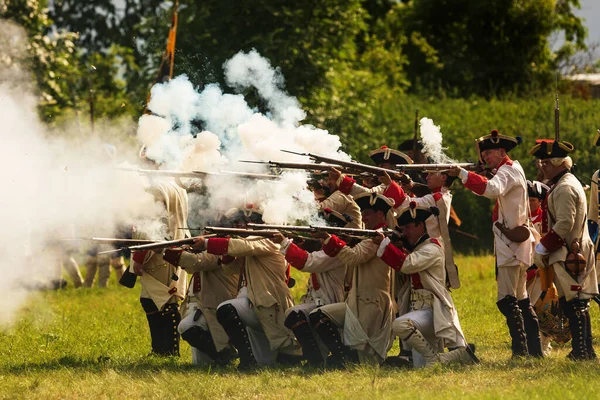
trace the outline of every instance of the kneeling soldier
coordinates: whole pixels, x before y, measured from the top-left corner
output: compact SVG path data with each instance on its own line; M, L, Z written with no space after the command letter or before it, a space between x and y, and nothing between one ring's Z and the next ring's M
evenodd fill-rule
M444 265L444 251L438 240L428 237L425 220L430 217L434 209L418 208L415 202L411 202L409 206L399 211L397 225L403 230L404 240L409 249L396 247L381 235L374 241L380 245L377 254L383 261L405 277L399 298L400 317L395 320L392 325L393 333L421 355L427 365L437 362L446 363L455 362L478 363L477 358L468 346L461 328L451 295L446 287L446 271ZM444 353L439 351L446 347L455 349Z

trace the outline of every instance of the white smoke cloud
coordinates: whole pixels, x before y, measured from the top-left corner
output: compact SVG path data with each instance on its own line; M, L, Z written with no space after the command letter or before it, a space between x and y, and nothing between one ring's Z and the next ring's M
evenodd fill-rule
M442 143L443 139L440 127L435 125L432 119L428 118L422 118L420 121L420 130L421 140L423 144L423 153L433 161L433 163L455 163L456 161L447 156L444 152L447 148L442 147Z
M159 124L147 124L145 115L140 121L138 136L141 142L149 146L148 156L164 164L161 168L206 171L232 170L244 172L269 172L261 165L238 163L239 159L309 162L307 158L281 152L281 149L316 153L348 160L349 156L340 151L341 143L339 137L309 125L301 125L300 121L305 118L305 113L296 99L283 90L284 79L279 70L272 67L268 61L254 50L248 53L239 52L224 64L226 82L235 89L242 91L254 87L269 109L263 114L251 108L242 95L225 93L217 84L207 85L200 93L194 93L194 87L186 76L180 76L167 83L156 85L148 109L162 117L165 122L173 121L168 129ZM317 211L313 196L306 188L307 174L302 171L284 174L278 181L255 181L218 177L211 177L204 180L206 194L192 195L190 201L196 210L191 217L190 226L201 226L229 209L251 203L263 211L265 221L273 223L294 223L298 220L309 220ZM205 130L193 138L188 128L192 120L201 121ZM145 141L146 136L152 140Z
M82 236L112 236L118 223L131 223L133 218L159 218L165 211L146 190L148 182L131 173L119 173L114 170L115 161L108 153L103 139L117 131L123 132L121 124L110 127L97 124L95 134L72 132L51 132L38 120L32 76L17 62L23 58L27 42L25 31L13 24L0 20L0 65L0 117L2 121L0 155L0 185L3 189L3 200L0 212L3 228L0 232L0 275L0 326L5 326L13 321L15 315L29 297L31 288L46 285L49 281L59 279L61 275L59 260L65 256L67 246L58 239L71 238L76 234ZM122 142L114 142L120 146L117 158L134 153L133 149L124 150ZM69 124L75 129L78 125L75 121Z

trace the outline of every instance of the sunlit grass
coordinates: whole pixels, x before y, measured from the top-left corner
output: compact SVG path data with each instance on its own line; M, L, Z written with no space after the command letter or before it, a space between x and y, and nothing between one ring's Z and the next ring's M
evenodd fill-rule
M246 374L238 374L234 368L201 369L191 365L191 354L188 344L182 344L181 358L164 359L148 356L150 346L145 317L139 305L139 286L132 290L119 287L112 280L109 289L77 290L73 289L35 294L12 326L0 331L0 398L195 398L282 398L331 398L335 399L392 398L522 398L527 399L548 398L575 399L596 398L594 384L600 377L600 364L592 361L574 363L564 359L570 348L555 345L552 356L543 360L511 360L507 328L495 305L494 265L492 257L458 256L462 287L453 293L463 328L469 342L475 342L482 365L441 367L411 371L359 366L352 366L349 371L334 371L326 372L296 368L265 369ZM308 274L294 272L298 284L293 290L295 298L301 297ZM594 304L591 311L595 332L599 332L598 309Z

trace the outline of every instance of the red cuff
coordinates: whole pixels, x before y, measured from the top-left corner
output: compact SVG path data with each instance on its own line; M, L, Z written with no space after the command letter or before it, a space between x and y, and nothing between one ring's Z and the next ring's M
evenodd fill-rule
M547 234L540 239L540 241L543 245L549 252L553 252L566 245L566 243L555 231L551 229Z
M341 192L347 195L349 195L351 190L353 186L356 182L354 179L347 176L344 176L344 177L338 188Z
M304 267L308 257L308 253L304 250L299 248L298 246L291 242L286 253L285 258L293 267L301 271Z
M383 196L385 196L394 199L394 208L399 207L404 201L407 197L403 189L396 182L392 181L388 188L383 192Z
M149 250L145 250L143 251L134 251L132 255L133 260L138 263L143 264L144 261L147 254Z
M207 252L211 254L218 255L226 255L228 250L229 238L208 238Z
M537 272L537 268L530 268L532 269L528 269L526 273L526 280L529 281L530 281L536 276Z
M473 172L469 171L467 180L464 184L464 186L475 193L479 195L483 195L487 186L488 179L484 177Z
M323 250L328 256L333 257L337 256L337 255L346 244L345 242L334 235L331 235L331 236L328 242L323 246Z
M392 268L397 271L400 271L406 258L407 258L408 254L404 252L396 246L389 244L380 258L383 261Z

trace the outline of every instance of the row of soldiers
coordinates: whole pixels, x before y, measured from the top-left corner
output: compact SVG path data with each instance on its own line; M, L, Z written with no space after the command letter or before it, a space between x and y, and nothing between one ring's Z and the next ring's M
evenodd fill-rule
M385 173L378 184L361 186L352 178L334 169L325 181L312 187L322 213L333 225L380 230L377 236L362 240L323 233L314 234L313 240L296 240L277 233L269 237L197 237L191 247L133 252L130 271L142 277L141 303L147 315L154 354L178 355L179 335L193 347L193 362L226 364L239 357L239 370L257 366L306 361L307 365L337 367L349 361L374 364L383 363L416 367L440 363L477 363L474 346L467 343L449 289L460 287L447 227L451 212L451 185L456 178L476 194L497 200L493 213L499 309L506 319L512 341L513 356L543 357L538 318L526 289L527 271L544 272L545 285L557 288L560 307L569 324L573 348L570 359L594 359L589 314L589 300L598 294L593 245L586 222L586 197L580 183L570 172L573 146L566 142L540 139L530 153L540 159L547 187L541 210L540 234L531 226L527 182L522 167L507 155L520 141L494 131L476 141L480 157L494 172L489 178L458 167L426 174L427 195L415 196L415 183L405 178L397 182ZM188 207L185 191L173 182L161 181L155 185L156 195L165 204L169 217L165 222L173 239L185 238ZM249 223L263 222L259 210L248 205L227 213L221 221L222 226L245 227ZM407 154L384 146L368 154L377 166L388 168L413 161ZM311 274L301 304L295 305L290 292L290 267ZM386 357L396 336L401 340L402 353L396 357ZM187 289L186 271L193 275Z

